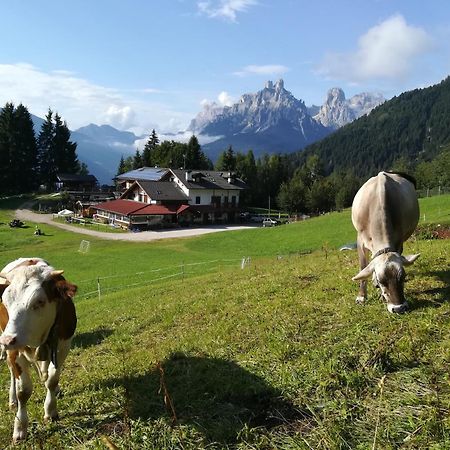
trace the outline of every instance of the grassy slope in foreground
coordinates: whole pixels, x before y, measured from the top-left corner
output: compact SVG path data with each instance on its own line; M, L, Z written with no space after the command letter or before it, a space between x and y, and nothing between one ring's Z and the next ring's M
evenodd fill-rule
M247 244L267 257L253 259L252 265L244 270L228 268L214 274L183 280L176 280L104 296L102 302L92 299L78 301L79 327L62 379L64 395L60 402L61 422L44 426L42 419L43 390L38 383L30 404L30 417L35 421L29 441L21 448L104 448L99 435L106 435L121 448L257 448L448 448L450 436L449 411L450 317L448 256L450 252L450 241L415 241L407 245L406 252L422 252L422 257L408 271L407 293L413 310L405 316L390 316L373 291L368 306L358 307L353 303L357 287L350 280L357 270L355 253L318 252L301 257L294 254L278 259L266 252L282 234L280 230L254 230L260 234ZM13 414L7 412L7 369L2 364L0 377L0 446L6 447L10 439ZM205 256L207 247L202 238L166 243L166 253L173 249ZM159 361L165 372L164 379L178 416L177 426L171 427L171 414L166 410L160 389L160 373L156 366ZM28 245L29 254L37 254L41 244L31 241ZM335 230L331 235L318 238L319 247L341 232ZM73 244L58 235L62 249L68 249ZM72 255L58 255L65 264L73 264ZM325 216L322 231L334 229ZM231 236L238 244L242 246L245 240ZM303 231L307 223L298 225L297 232ZM129 252L126 245L115 250ZM216 237L226 239L227 232Z

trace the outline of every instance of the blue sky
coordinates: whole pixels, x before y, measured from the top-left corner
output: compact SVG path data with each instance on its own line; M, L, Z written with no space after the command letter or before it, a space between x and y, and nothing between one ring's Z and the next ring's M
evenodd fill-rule
M25 104L33 114L43 116L49 107L59 112L72 130L89 123L109 124L119 129L147 134L153 127L161 134L185 129L206 102L233 103L244 93L260 91L266 80L284 79L286 88L308 105L323 103L328 89L337 86L342 87L348 97L364 91L381 92L387 99L408 90L437 83L450 74L450 8L445 0L323 0L319 2L307 0L76 0L71 2L44 0L0 1L0 107L8 101Z

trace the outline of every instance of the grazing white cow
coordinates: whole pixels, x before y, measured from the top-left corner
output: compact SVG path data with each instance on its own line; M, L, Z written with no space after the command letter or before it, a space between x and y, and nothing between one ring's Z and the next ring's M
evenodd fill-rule
M355 196L352 207L352 222L357 231L357 246L361 271L352 279L360 281L359 295L356 299L357 303L363 303L367 297L367 279L372 276L376 287L380 287L382 295L387 303L387 307L390 312L402 313L408 308L404 295L405 266L412 264L420 255L402 256L403 244L413 233L419 220L419 209L417 197L415 190L415 180L409 175L386 172L380 172L377 176L370 178L360 189ZM372 259L368 264L368 250L372 255Z
M31 365L35 366L47 389L44 407L44 420L54 420L58 418L56 399L61 368L69 351L77 320L74 305L72 299L76 292L76 286L66 281L62 275L63 270L56 270L40 258L21 258L5 266L0 275L0 291L2 302L0 306L0 346L6 356L11 375L9 399L10 407L17 408L14 424L13 439L15 443L26 438L28 425L27 402L32 392L32 383L29 371Z

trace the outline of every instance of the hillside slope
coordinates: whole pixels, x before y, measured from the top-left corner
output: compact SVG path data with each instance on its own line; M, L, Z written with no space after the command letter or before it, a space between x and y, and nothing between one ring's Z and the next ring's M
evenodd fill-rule
M94 449L105 448L105 437L119 447L135 450L148 449L231 450L373 448L447 448L450 441L450 390L448 379L450 335L449 272L447 268L450 241L412 239L404 251L423 254L409 270L406 291L412 309L404 316L390 316L372 287L367 306L355 305L357 285L350 280L357 270L357 253L333 251L334 243L350 235L348 211L290 225L146 245L92 241L90 254L77 253L79 235L55 230L42 237L31 236L30 229L13 230L2 225L3 259L18 255L41 255L65 271L65 276L83 288L87 279L99 274L117 284L117 292L90 296L77 295L78 329L60 382L64 395L58 399L61 419L57 424L45 424L42 419L43 391L39 382L28 404L32 431L26 443L14 448L77 448ZM242 255L243 250L255 256L247 267L221 265L215 271L204 265L194 277L187 273L142 285L143 271L132 281L126 274L183 261ZM448 196L421 200L421 211L429 218L448 220ZM8 448L14 412L0 411L0 448ZM0 403L7 404L9 378L6 364L0 364ZM322 248L308 255L288 254L289 249ZM346 234L339 239L337 228Z
M388 169L398 160L402 158L407 161L414 162L431 159L438 154L443 145L450 143L450 76L440 83L431 87L407 92L384 103L373 110L370 115L364 116L322 140L306 148L299 158L304 161L310 154L317 154L323 162L326 172L330 173L335 170L344 170L350 167L360 176L364 178L384 169Z

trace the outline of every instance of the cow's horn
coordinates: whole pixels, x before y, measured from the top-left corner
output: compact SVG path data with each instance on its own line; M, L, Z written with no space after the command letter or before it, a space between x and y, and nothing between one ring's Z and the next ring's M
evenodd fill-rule
M0 285L4 285L9 284L8 276L9 275L2 272L0 274Z
M54 270L51 272L51 276L54 277L56 277L62 275L64 272L64 270Z

